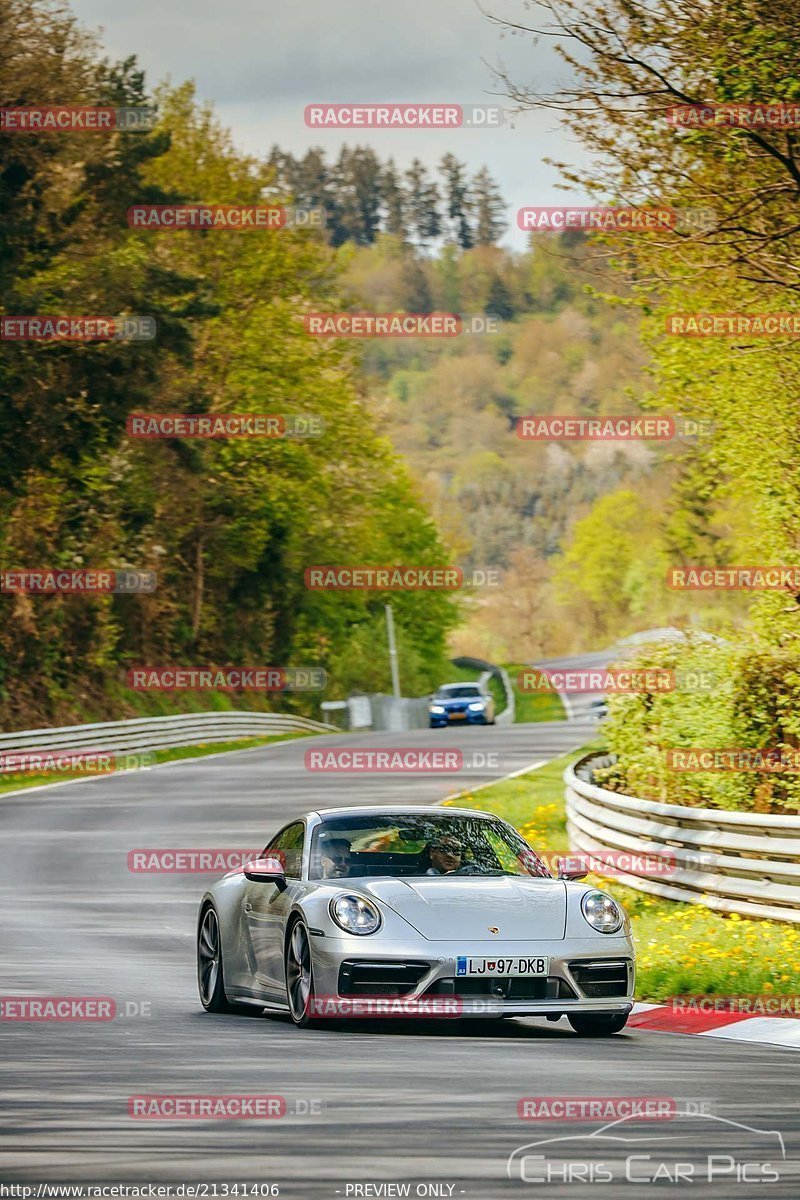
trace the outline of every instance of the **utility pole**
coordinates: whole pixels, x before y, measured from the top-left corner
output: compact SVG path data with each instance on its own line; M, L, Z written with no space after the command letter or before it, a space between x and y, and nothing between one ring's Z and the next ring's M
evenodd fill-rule
M390 661L393 694L395 698L401 698L397 652L392 608L390 604L386 604L385 606L389 653Z

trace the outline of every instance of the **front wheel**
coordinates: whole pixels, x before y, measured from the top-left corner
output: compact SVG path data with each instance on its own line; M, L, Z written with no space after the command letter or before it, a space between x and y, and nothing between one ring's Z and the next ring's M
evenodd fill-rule
M596 1037L601 1036L609 1036L622 1030L626 1025L628 1018L628 1014L604 1014L568 1015L568 1020L574 1031L580 1036Z
M292 1021L300 1028L308 1028L316 1024L314 1017L314 1003L315 999L313 973L310 944L306 927L299 919L292 928L287 943L285 953L285 964L287 999Z

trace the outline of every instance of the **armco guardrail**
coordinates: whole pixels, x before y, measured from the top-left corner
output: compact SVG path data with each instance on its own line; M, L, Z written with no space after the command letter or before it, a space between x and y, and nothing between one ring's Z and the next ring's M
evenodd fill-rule
M650 801L613 792L591 783L592 768L608 765L613 759L589 755L565 770L567 825L571 849L579 851L610 849L651 856L668 855L675 869L658 877L614 873L620 882L638 890L674 900L701 904L713 910L791 922L800 923L800 817L687 807Z
M204 712L163 717L141 718L112 722L18 731L0 734L0 754L39 749L66 750L105 750L116 754L142 750L156 750L212 742L229 741L294 731L331 732L335 727L312 720L288 714L235 711Z

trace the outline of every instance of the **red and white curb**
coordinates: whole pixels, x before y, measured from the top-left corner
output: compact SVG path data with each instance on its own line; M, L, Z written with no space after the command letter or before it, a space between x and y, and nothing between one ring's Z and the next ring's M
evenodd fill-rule
M626 1027L654 1032L699 1035L721 1039L765 1043L800 1049L800 1018L790 1017L755 1016L746 1013L690 1010L674 1011L671 1006L645 1003L635 1003Z

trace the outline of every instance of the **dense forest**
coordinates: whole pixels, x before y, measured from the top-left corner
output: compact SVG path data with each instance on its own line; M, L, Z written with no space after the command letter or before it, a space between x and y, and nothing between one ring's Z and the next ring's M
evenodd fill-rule
M375 638L383 635L383 600L373 592L323 593L303 586L308 562L445 562L447 552L407 470L368 411L353 355L345 344L310 338L302 327L304 309L342 306L332 248L312 233L292 229L238 236L188 232L167 234L127 228L126 209L134 202L260 203L274 183L274 168L240 154L208 108L197 105L190 85L150 93L134 61L111 65L59 6L0 0L8 50L0 56L2 103L131 106L156 102L160 118L153 132L21 136L2 130L0 266L4 314L146 314L157 322L153 341L5 342L0 379L0 560L5 570L38 567L130 567L157 571L158 586L150 595L1 595L5 615L0 630L0 702L5 727L108 715L170 704L165 694L134 695L124 689L125 669L136 664L316 665L327 669L334 694L373 683ZM328 434L321 438L139 441L125 436L129 413L145 411L312 413L323 419ZM459 617L449 594L401 593L393 598L408 691L435 685L444 661L446 636ZM318 712L319 696L297 694L282 701ZM230 697L212 694L176 702L230 704Z

